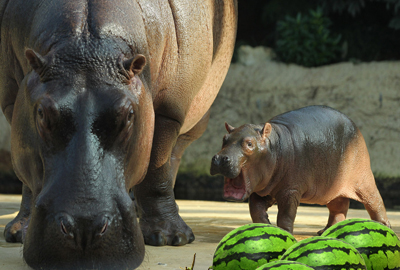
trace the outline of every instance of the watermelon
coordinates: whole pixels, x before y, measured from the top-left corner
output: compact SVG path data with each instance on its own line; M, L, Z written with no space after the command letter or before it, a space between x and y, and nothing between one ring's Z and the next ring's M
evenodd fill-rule
M341 240L335 238L323 237L320 236L316 237L311 237L298 242L290 247L281 258L281 260L286 260L299 262L318 270L333 270L337 269L358 270L365 270L367 269L363 258L356 248L349 244Z
M310 270L314 269L310 267L301 263L291 261L287 261L279 260L280 261L276 261L265 264L257 268L256 270L308 270L312 269Z
M212 269L216 270L225 269L241 269L252 270L266 263L279 259L286 250L292 245L298 241L288 232L275 226L269 224L251 223L240 227L228 233L219 243L214 254Z
M360 252L364 259L368 270L378 270L400 269L400 241L394 231L379 222L365 219L350 219L335 224L326 230L322 235L323 236L338 238L352 245Z

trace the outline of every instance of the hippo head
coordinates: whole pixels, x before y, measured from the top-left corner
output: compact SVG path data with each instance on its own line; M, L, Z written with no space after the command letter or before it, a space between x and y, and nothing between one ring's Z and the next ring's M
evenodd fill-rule
M242 201L248 198L250 194L260 189L269 167L272 168L274 165L271 151L269 138L272 128L270 124L266 123L264 127L256 125L248 124L235 128L226 123L224 124L228 133L223 138L223 142L222 149L212 158L211 169L210 171L211 175L220 174L224 175L224 198L229 200Z
M138 224L134 205L128 194L129 189L140 182L145 176L150 156L154 125L154 115L151 96L145 88L142 78L146 60L143 55L132 53L127 55L114 48L92 48L94 53L71 47L52 52L42 56L29 48L24 55L32 68L23 79L14 107L12 122L12 158L16 173L29 191L27 196L31 200L30 217L23 231L23 255L27 264L35 269L133 269L140 265L144 256L144 241Z

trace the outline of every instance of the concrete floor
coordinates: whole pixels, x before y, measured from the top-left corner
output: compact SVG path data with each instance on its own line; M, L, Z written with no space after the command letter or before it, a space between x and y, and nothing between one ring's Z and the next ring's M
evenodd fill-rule
M146 254L144 262L139 268L141 270L180 270L191 266L194 254L196 253L195 270L204 270L212 265L213 254L217 245L223 236L233 229L251 222L247 203L241 203L220 202L198 201L187 201L179 200L177 202L180 208L180 214L189 226L193 229L196 239L192 244L180 247L160 247L146 246ZM31 269L25 265L22 258L22 245L6 243L3 236L4 226L18 213L21 196L15 195L0 195L0 269L5 270L26 270ZM328 216L328 210L324 207L299 207L295 225L294 235L299 240L316 235L317 231L325 226ZM400 236L400 211L388 211L388 216L395 232ZM370 218L365 210L355 210L351 209L348 213L348 218ZM275 223L277 211L276 205L270 209L269 213L271 222Z

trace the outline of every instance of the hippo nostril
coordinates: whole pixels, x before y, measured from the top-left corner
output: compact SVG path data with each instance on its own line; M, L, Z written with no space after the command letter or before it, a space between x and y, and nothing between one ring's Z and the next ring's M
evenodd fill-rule
M108 227L108 221L107 219L104 225L101 230L100 234L98 235L102 236L106 231Z
M64 223L63 225L63 221L61 221L61 231L66 235L68 235L67 228L66 230Z
M220 156L216 155L212 158L212 163L216 166L220 165L219 164L219 157Z
M97 237L102 237L108 230L110 226L111 223L112 225L112 218L110 214L104 214L106 215L101 215L96 219L94 224L95 228L95 230L94 232Z
M222 162L225 164L229 162L230 160L228 156L224 156L222 159Z
M66 237L70 239L73 239L74 237L74 229L75 225L73 218L67 214L60 214L59 217L59 224L62 234Z
M68 230L66 225L63 224L65 223L61 220L60 224L61 230L65 237L70 238L68 239L72 239L74 238L74 234L70 231Z

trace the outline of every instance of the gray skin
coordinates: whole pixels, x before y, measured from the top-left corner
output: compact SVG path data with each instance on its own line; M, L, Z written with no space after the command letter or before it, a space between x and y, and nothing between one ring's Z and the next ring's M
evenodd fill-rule
M309 106L276 116L263 125L245 124L237 129L225 123L228 134L224 135L222 150L213 157L210 171L212 175L223 174L225 179L224 190L224 197L229 200L242 201L249 198L249 206L252 219L255 223L270 223L266 210L276 202L278 206L277 226L293 233L293 227L298 206L302 203L326 205L329 210L329 218L326 227L317 234L321 234L332 225L345 219L349 206L350 198L363 203L371 218L385 225L390 227L383 201L377 188L370 166L370 160L366 145L362 135L353 122L343 114L331 108L323 106Z
M195 240L192 231L178 214L173 192L173 187L181 156L186 147L204 132L209 118L209 109L217 94L228 70L233 50L236 31L237 5L236 0L164 0L144 1L122 0L118 1L100 0L0 0L0 106L11 127L11 155L16 174L23 183L22 200L19 215L6 226L4 234L7 242L24 242L23 255L28 265L36 269L133 269L140 265L144 256L144 242L153 245L184 245ZM128 194L133 187L139 210L140 219L138 224L134 205Z

